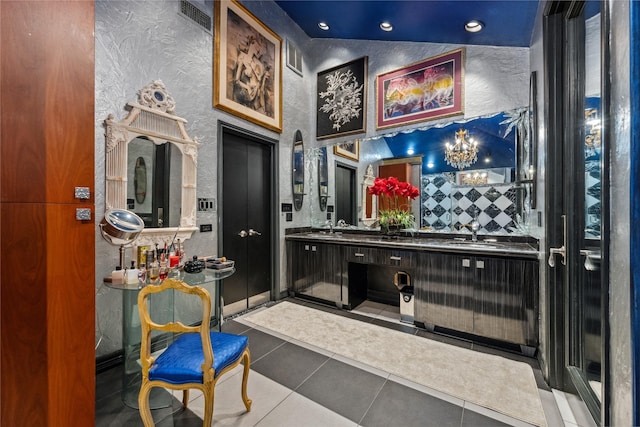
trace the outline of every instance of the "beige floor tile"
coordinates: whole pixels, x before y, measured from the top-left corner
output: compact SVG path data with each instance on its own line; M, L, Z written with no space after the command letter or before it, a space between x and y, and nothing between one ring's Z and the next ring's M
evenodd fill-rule
M256 427L356 427L356 423L335 413L308 399L296 393L293 393L257 424Z

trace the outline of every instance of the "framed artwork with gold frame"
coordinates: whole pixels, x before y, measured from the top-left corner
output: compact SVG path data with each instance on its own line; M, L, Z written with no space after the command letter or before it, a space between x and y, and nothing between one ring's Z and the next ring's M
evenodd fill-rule
M359 145L360 141L358 139L342 143L334 145L334 154L346 158L351 159L349 160L359 161Z
M214 107L242 118L279 133L282 131L282 65L281 61L282 39L257 18L247 9L235 0L215 0L214 96Z

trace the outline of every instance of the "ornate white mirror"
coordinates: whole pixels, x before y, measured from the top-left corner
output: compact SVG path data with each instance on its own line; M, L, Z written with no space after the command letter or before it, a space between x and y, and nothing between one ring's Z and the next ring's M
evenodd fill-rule
M196 229L196 174L198 144L197 139L191 139L184 128L186 120L174 115L175 101L159 79L138 91L138 102L127 103L128 115L118 122L111 113L105 122L106 128L106 170L105 209L128 209L138 214L145 221L145 227L137 241L139 245L170 243L175 238L187 240Z

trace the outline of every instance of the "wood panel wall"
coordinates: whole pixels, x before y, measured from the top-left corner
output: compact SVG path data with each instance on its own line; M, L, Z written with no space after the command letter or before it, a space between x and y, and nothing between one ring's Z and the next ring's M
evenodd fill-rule
M94 202L94 5L92 1L4 1L0 2L0 363L0 424L10 426L86 426L95 424L95 222L75 220L76 208L89 208L95 215ZM91 188L90 200L77 200L73 189L78 186Z

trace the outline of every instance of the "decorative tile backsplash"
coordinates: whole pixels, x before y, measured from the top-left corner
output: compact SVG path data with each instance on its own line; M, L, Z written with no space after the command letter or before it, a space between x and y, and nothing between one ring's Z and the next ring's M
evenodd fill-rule
M479 233L511 233L516 229L517 197L517 192L513 184L492 184L469 186L459 186L455 184L453 174L422 175L421 184L421 198L420 227L428 226L438 231L456 231L472 222L475 217L481 226Z

